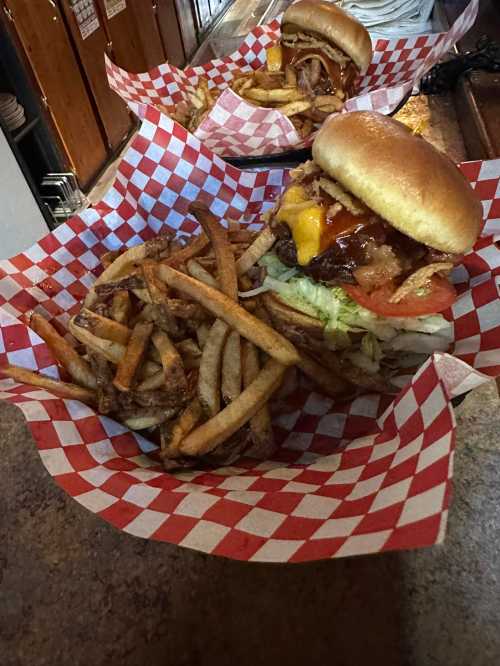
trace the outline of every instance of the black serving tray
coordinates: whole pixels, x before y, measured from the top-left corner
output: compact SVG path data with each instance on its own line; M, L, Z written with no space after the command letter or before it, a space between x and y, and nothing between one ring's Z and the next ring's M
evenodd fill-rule
M293 167L307 160L311 159L311 147L308 148L287 150L281 153L260 155L256 156L244 156L222 157L226 162L241 169L251 169L282 168ZM411 95L411 90L401 101L395 109L388 115L393 116L406 104Z

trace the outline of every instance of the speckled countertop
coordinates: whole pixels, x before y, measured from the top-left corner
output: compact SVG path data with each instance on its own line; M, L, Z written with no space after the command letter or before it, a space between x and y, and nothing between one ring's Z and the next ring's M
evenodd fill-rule
M57 487L44 469L21 413L13 406L0 403L0 666L89 666L171 665L175 666L268 664L357 666L363 664L391 666L492 666L500 663L500 405L496 385L492 382L470 393L456 411L458 425L453 498L445 544L428 549L299 565L277 566L234 562L126 535L87 511ZM413 98L400 115L412 126L427 118L423 133L458 161L464 158L464 149L447 98Z

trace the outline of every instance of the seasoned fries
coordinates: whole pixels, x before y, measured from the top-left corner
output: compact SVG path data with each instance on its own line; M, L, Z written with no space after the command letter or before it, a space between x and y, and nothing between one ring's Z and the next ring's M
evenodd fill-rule
M77 385L63 382L23 368L11 365L9 365L0 369L0 372L16 381L45 389L63 398L77 400L89 404L96 404L96 392Z
M233 434L259 411L272 394L276 391L280 384L286 367L274 360L270 359L253 382L231 403L215 416L194 430L181 442L180 451L185 455L195 456L209 453Z
M199 368L198 395L201 404L204 410L208 415L213 416L220 410L220 374L222 355L229 329L227 325L224 321L217 319L212 326L203 349L202 357Z
M116 374L113 382L116 388L121 391L129 391L138 369L144 357L149 340L153 331L153 323L139 322L134 327L127 347L125 353L117 366Z
M80 313L76 316L75 321L76 325L87 329L97 337L116 342L122 345L127 345L132 331L126 326L112 319L109 319L87 309L83 308Z
M128 250L107 252L105 258L106 267L84 300L80 312L71 318L67 328L80 345L76 349L39 314L31 315L30 325L46 342L60 365L70 374L76 384L62 382L12 365L1 370L6 377L45 389L64 398L83 401L135 431L155 431L160 435L161 455L166 470L197 465L230 463L242 454L265 460L273 451L274 441L268 401L279 387L287 367L297 365L327 394L335 397L349 390L349 383L339 377L331 365L324 366L315 358L298 350L279 330L287 323L303 328L312 337L322 335L322 323L292 309L273 295L259 293L240 300L239 291L251 291L262 269L255 266L276 240L269 227L257 234L232 220L227 229L202 203L193 203L189 209L203 227L203 233L186 244L165 235ZM282 74L278 71L257 77L262 85L268 87ZM203 87L204 100L212 93Z
M252 444L247 451L247 455L253 456L259 458L267 458L272 452L274 448L274 441L270 413L266 402L261 408L250 420L250 429ZM244 344L242 357L243 367L243 384L246 390L252 383L258 377L260 368L258 351L254 345L249 341L245 341Z
M206 284L215 289L219 289L219 285L217 279L213 275L194 259L190 259L186 264L189 274L196 279Z
M224 320L227 324L235 329L244 337L250 340L268 354L284 365L292 365L298 363L298 356L295 348L289 341L221 293L165 265L159 265L159 275L169 286L178 289L199 302L214 315Z
M226 405L236 399L241 392L241 345L240 336L237 331L232 330L227 339L223 352L222 363L222 368L221 393Z
M251 104L276 109L289 118L301 138L306 138L322 124L329 114L337 112L342 109L346 96L338 81L331 79L332 74L327 62L328 58L321 51L322 42L317 40L319 51L315 48L303 50L304 55L300 56L302 46L295 44L296 36L288 37L293 43L276 43L267 48L265 65L257 70L235 72L233 80L218 87L204 76L200 76L196 86L188 95L188 100L171 107L157 104L158 108L192 132L204 121L214 106L224 87L228 87L235 93ZM297 50L300 57L287 63L285 48L292 51ZM348 93L353 94L354 88Z
M227 232L213 215L209 211L206 205L200 202L192 202L189 207L189 212L194 215L211 241L215 256L218 273L218 282L223 293L230 298L236 301L238 291L237 280L234 257L229 241Z
M161 331L157 331L152 337L153 343L159 353L163 369L165 383L171 383L177 386L179 391L183 391L187 390L187 382L181 357L178 351L165 332Z
M124 290L122 291L118 291L114 294L110 308L110 317L119 323L123 324L129 320L131 311L131 303L128 291Z
M248 272L249 269L257 263L261 257L269 251L276 239L273 233L269 227L266 227L241 256L236 263L237 276L241 276Z
M29 324L33 329L47 344L57 359L75 381L87 388L92 389L96 389L96 380L87 362L79 356L75 349L62 337L50 323L37 313L32 313Z
M175 458L179 456L179 447L184 438L192 431L202 418L203 410L199 400L196 397L183 412L170 431L169 436L162 432L161 443L161 457L165 459L168 458Z

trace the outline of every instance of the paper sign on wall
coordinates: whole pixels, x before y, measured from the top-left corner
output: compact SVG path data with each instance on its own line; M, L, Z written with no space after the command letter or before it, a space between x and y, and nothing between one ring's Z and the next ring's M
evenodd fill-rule
M71 0L71 4L83 41L100 28L100 25L94 2L94 0Z
M116 15L125 9L126 9L126 0L105 0L106 15L108 19L112 19Z

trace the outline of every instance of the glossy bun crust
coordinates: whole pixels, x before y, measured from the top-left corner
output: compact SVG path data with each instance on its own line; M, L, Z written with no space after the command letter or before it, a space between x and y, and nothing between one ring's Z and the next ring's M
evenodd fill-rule
M285 34L287 30L287 24L291 24L305 31L311 31L320 35L334 46L338 47L352 59L362 73L367 69L372 59L372 46L370 36L364 26L353 17L332 3L310 0L301 0L286 9L282 19L282 29Z
M441 251L460 254L470 249L477 239L482 219L482 208L469 183L451 160L418 135L413 134L403 123L374 112L353 112L335 115L325 123L316 137L312 150L314 161L328 174L398 230L420 242Z

